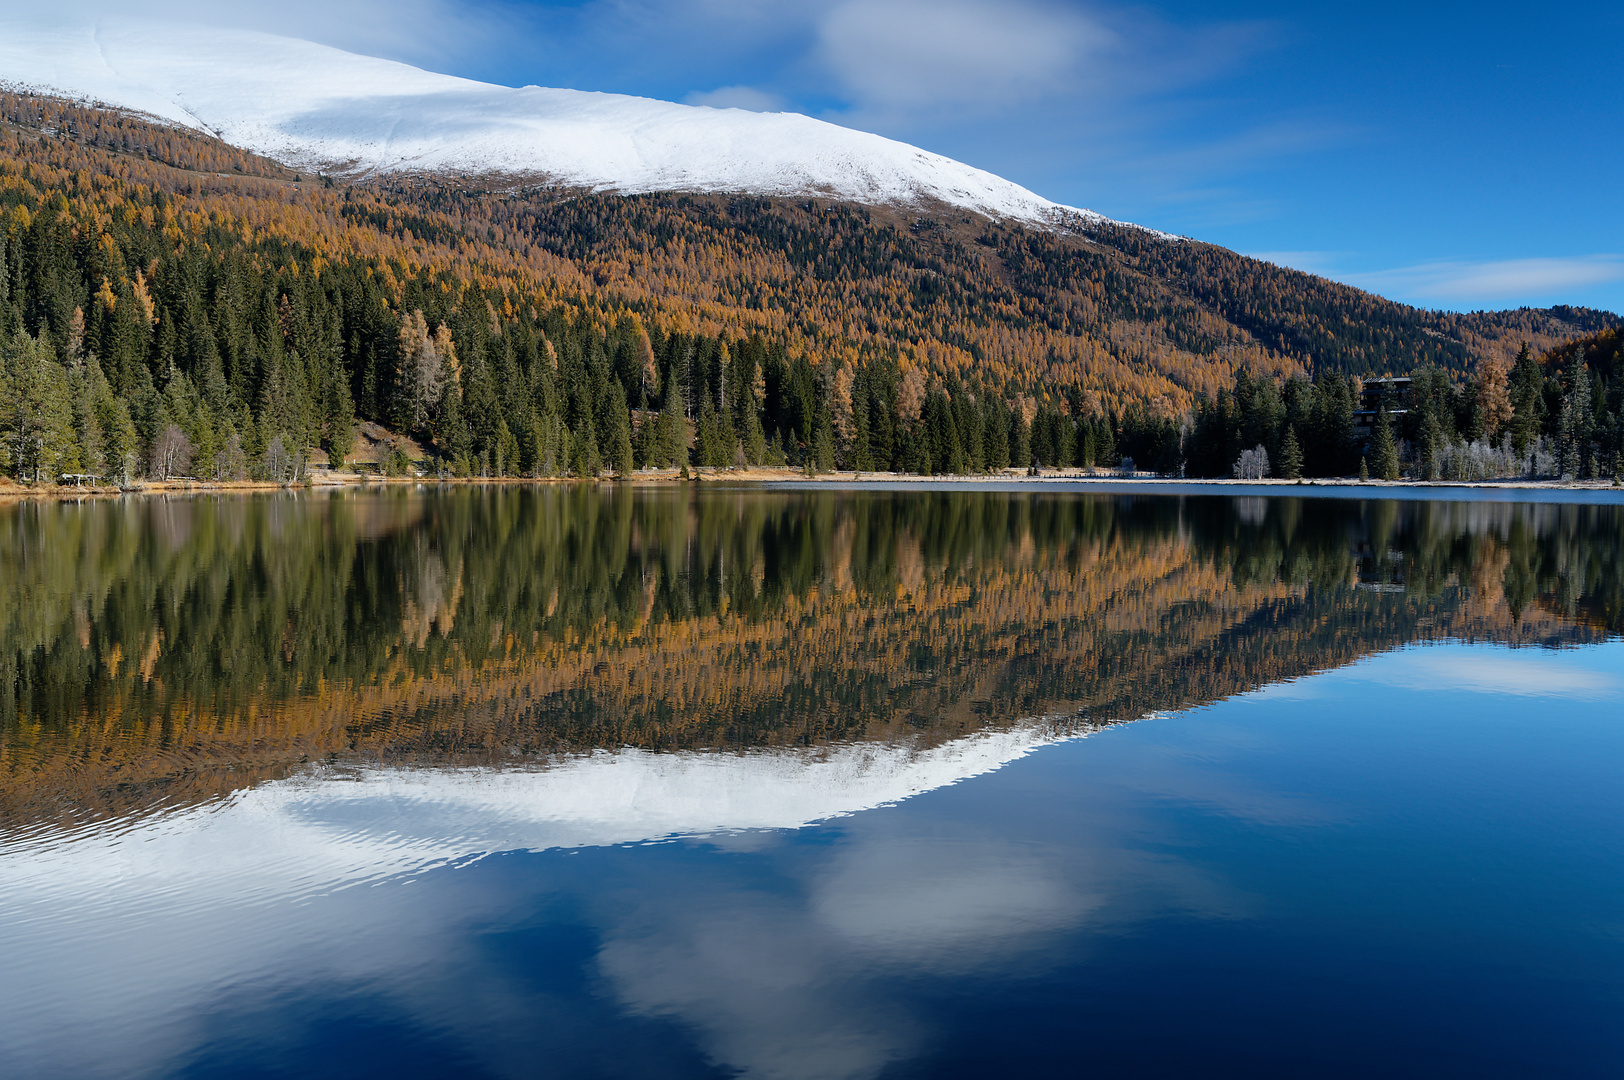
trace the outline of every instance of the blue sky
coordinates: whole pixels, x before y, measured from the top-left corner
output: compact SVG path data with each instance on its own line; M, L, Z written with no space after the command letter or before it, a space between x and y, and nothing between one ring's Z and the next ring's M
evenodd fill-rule
M289 0L272 8L176 0L166 4L474 78L629 93L680 101L795 110L921 145L1006 176L1051 198L1331 276L1407 302L1459 310L1572 302L1624 312L1624 69L1616 59L1624 12L1621 4L1293 4L1264 0L1127 5L1040 0L814 0L790 3L731 0L358 0L348 3Z

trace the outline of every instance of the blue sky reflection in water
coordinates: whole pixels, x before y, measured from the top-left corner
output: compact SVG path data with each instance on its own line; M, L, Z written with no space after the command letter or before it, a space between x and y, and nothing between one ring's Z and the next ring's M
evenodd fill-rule
M1004 726L906 752L887 742L727 753L600 751L537 770L336 764L205 803L62 830L13 829L0 852L0 1069L12 1076L657 1076L864 1077L1025 1075L1610 1076L1624 1056L1624 828L1617 783L1624 754L1624 645L1616 637L1573 648L1415 643L1210 704L1162 712L1076 738L1043 723ZM752 828L652 842L706 821L756 825L826 816L801 828Z

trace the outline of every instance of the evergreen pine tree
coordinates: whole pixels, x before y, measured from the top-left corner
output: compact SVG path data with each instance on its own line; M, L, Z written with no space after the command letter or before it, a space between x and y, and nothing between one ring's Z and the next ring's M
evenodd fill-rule
M562 477L571 476L577 454L576 437L565 421L560 416L558 460L558 475Z
M137 433L128 406L123 399L113 394L110 387L104 382L97 399L98 420L104 437L104 460L108 478L123 484L131 479L139 461L140 452Z
M971 395L961 389L952 395L952 414L961 445L962 471L971 474L986 472L985 442L980 407Z
M1544 414L1543 389L1544 377L1525 340L1521 347L1511 375L1509 393L1512 415L1510 423L1514 450L1518 457L1525 456L1539 436Z
M1569 415L1569 437L1573 444L1574 475L1589 478L1595 474L1593 450L1591 445L1594 418L1591 386L1584 351L1582 346L1573 360L1573 373L1564 403L1564 414ZM1571 411L1566 407L1571 401Z
M967 471L962 446L947 395L940 389L935 389L927 397L922 419L923 426L927 437L931 460L935 471L941 473L960 474Z
M1029 427L1026 421L1022 403L1018 400L1013 402L1009 414L1010 432L1009 436L1010 456L1010 464L1015 467L1024 469L1032 463L1032 452Z
M0 343L0 438L8 443L12 469L19 479L50 480L77 463L72 390L68 377L45 336L36 340L19 327L8 342Z
M1280 475L1285 479L1294 480L1301 478L1303 461L1300 445L1297 438L1295 425L1289 425L1281 447L1279 458Z
M107 476L107 461L105 453L105 437L101 422L101 413L98 407L105 382L93 355L79 359L71 365L69 375L73 407L73 422L81 471L95 475Z
M521 455L518 441L504 418L499 418L493 457L494 474L499 477L513 475L519 468Z
M1563 398L1558 417L1557 443L1558 473L1564 480L1578 477L1580 464L1577 409L1573 394L1569 393Z
M607 440L609 452L607 462L608 467L620 478L627 478L631 476L634 466L629 417L625 396L618 382L612 382L609 389L610 407L609 412L613 426Z
M1399 459L1390 415L1385 407L1380 410L1373 435L1371 453L1375 460L1376 473L1382 480L1393 481L1399 480Z
M1441 476L1445 436L1442 425L1436 413L1429 410L1423 419L1419 439L1418 463L1423 479L1436 480Z
M1038 464L1046 466L1055 464L1058 458L1056 449L1058 421L1057 415L1045 403L1037 412L1032 423L1031 442L1032 457Z
M909 425L899 429L898 440L898 453L903 471L917 475L928 475L933 471L926 439L922 435L917 425Z
M547 409L533 419L530 437L532 446L531 459L531 474L536 477L556 477L564 474L567 469L567 428L556 412Z
M643 468L654 467L654 441L656 425L655 414L651 412L644 412L640 417L631 438L634 468Z
M350 454L356 435L356 417L347 374L341 355L334 353L324 382L322 408L322 444L327 453L332 469L341 468Z
M1353 396L1348 380L1340 376L1329 376L1315 381L1310 438L1305 450L1306 463L1312 475L1327 476L1347 475L1351 470L1351 456L1354 451L1352 422Z
M1085 419L1081 424L1077 440L1076 455L1076 464L1080 467L1086 469L1093 469L1097 459L1097 442L1096 425L1092 419Z
M733 419L733 409L723 407L715 413L715 448L714 463L717 468L733 465L740 445Z
M1074 459L1075 454L1076 434L1075 426L1070 416L1057 413L1055 417L1055 466L1064 467Z
M674 380L668 380L666 399L656 421L653 464L663 468L686 468L689 463L689 452L686 425L684 417L685 407L680 385Z
M1119 459L1116 436L1118 429L1116 418L1113 413L1109 413L1099 419L1096 429L1096 464L1111 466L1118 463Z
M987 468L994 472L1001 472L1010 466L1009 428L1006 406L995 397L986 394L983 398L983 413L984 453Z
M475 468L473 435L463 416L460 389L453 383L441 401L436 434L436 442L454 474L460 477L466 477L472 474Z
M586 412L581 418L578 424L571 432L570 442L572 455L571 470L573 475L583 478L597 478L602 470L602 464L591 414Z
M836 457L834 439L832 429L828 421L824 420L818 424L812 451L808 458L809 462L815 460L817 471L822 472L832 471L835 467Z
M533 416L530 427L521 441L521 467L525 475L533 479L547 476L546 463L547 447L540 417Z
M710 401L706 400L700 411L696 427L695 457L699 466L714 467L727 464L725 458L726 453L721 435L716 411Z
M765 435L753 392L739 394L742 404L739 410L741 414L740 437L747 463L751 465L761 465L766 459L767 453Z

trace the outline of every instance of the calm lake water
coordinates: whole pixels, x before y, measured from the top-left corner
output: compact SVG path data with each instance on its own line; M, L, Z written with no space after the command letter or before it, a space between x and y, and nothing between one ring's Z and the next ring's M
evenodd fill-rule
M1614 1077L1624 1073L1624 515L1620 506L974 490L774 490L708 485L458 489L0 506L0 1076L11 1077L1254 1077Z

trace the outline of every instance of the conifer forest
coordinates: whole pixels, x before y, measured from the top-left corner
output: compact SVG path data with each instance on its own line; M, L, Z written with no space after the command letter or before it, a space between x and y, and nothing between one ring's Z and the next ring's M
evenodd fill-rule
M1613 477L1624 467L1624 348L1616 315L1567 307L1460 315L1414 309L1209 246L1112 225L1069 236L946 214L934 217L804 200L490 190L405 178L348 182L297 173L209 138L119 114L26 95L0 94L0 473L29 484L80 475L102 479L299 480L315 461L342 468L367 424L392 439L385 472L488 477L629 476L635 469L783 465L807 469L969 474L1066 465L1198 476ZM1410 393L1358 428L1362 376L1414 375Z

